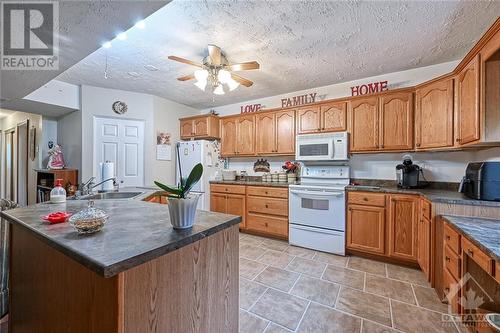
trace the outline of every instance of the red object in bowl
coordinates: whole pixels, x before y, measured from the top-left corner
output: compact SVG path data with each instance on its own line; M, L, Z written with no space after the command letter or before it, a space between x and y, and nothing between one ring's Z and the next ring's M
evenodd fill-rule
M66 212L56 212L42 217L43 220L47 221L52 224L67 222L65 221L73 214Z

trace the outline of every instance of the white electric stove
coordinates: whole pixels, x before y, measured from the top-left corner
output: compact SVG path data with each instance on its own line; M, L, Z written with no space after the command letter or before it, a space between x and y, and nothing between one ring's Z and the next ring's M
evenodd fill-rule
M289 185L289 244L341 255L345 255L345 219L346 210L345 189L350 180L350 170L348 166L330 165L303 165L301 169L301 180L299 185Z

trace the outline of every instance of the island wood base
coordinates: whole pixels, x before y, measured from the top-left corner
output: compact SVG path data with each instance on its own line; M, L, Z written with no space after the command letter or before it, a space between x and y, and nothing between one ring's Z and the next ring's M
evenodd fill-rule
M110 278L104 278L36 238L32 233L14 224L11 229L11 280L9 333L60 332L121 332L238 332L238 226L236 225Z

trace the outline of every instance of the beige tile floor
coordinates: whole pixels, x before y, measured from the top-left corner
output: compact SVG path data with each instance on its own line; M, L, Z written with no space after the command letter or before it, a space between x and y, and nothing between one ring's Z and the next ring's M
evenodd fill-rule
M343 257L292 246L284 242L241 233L240 238L240 333L303 332L321 333L326 332L360 333L399 332L458 332L456 325L452 322L443 323L443 314L447 319L447 306L440 302L437 295L427 282L422 272L418 270L357 257Z

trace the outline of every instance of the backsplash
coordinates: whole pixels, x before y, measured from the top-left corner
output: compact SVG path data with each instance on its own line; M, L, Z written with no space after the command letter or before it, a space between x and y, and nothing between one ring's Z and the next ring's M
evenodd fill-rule
M500 161L500 147L473 151L433 152L414 152L408 153L414 158L414 163L420 165L424 170L424 175L427 181L440 182L447 182L458 183L464 175L467 164L474 161ZM401 162L402 156L407 153L383 153L381 154L358 154L352 155L348 164L351 166L351 178L364 179L369 179L396 180L395 166ZM254 175L253 166L258 157L230 158L227 164L228 169L240 171L245 170L248 175ZM271 157L267 158L271 168L271 172L282 171L282 166L286 160L293 160L292 156L284 157Z

